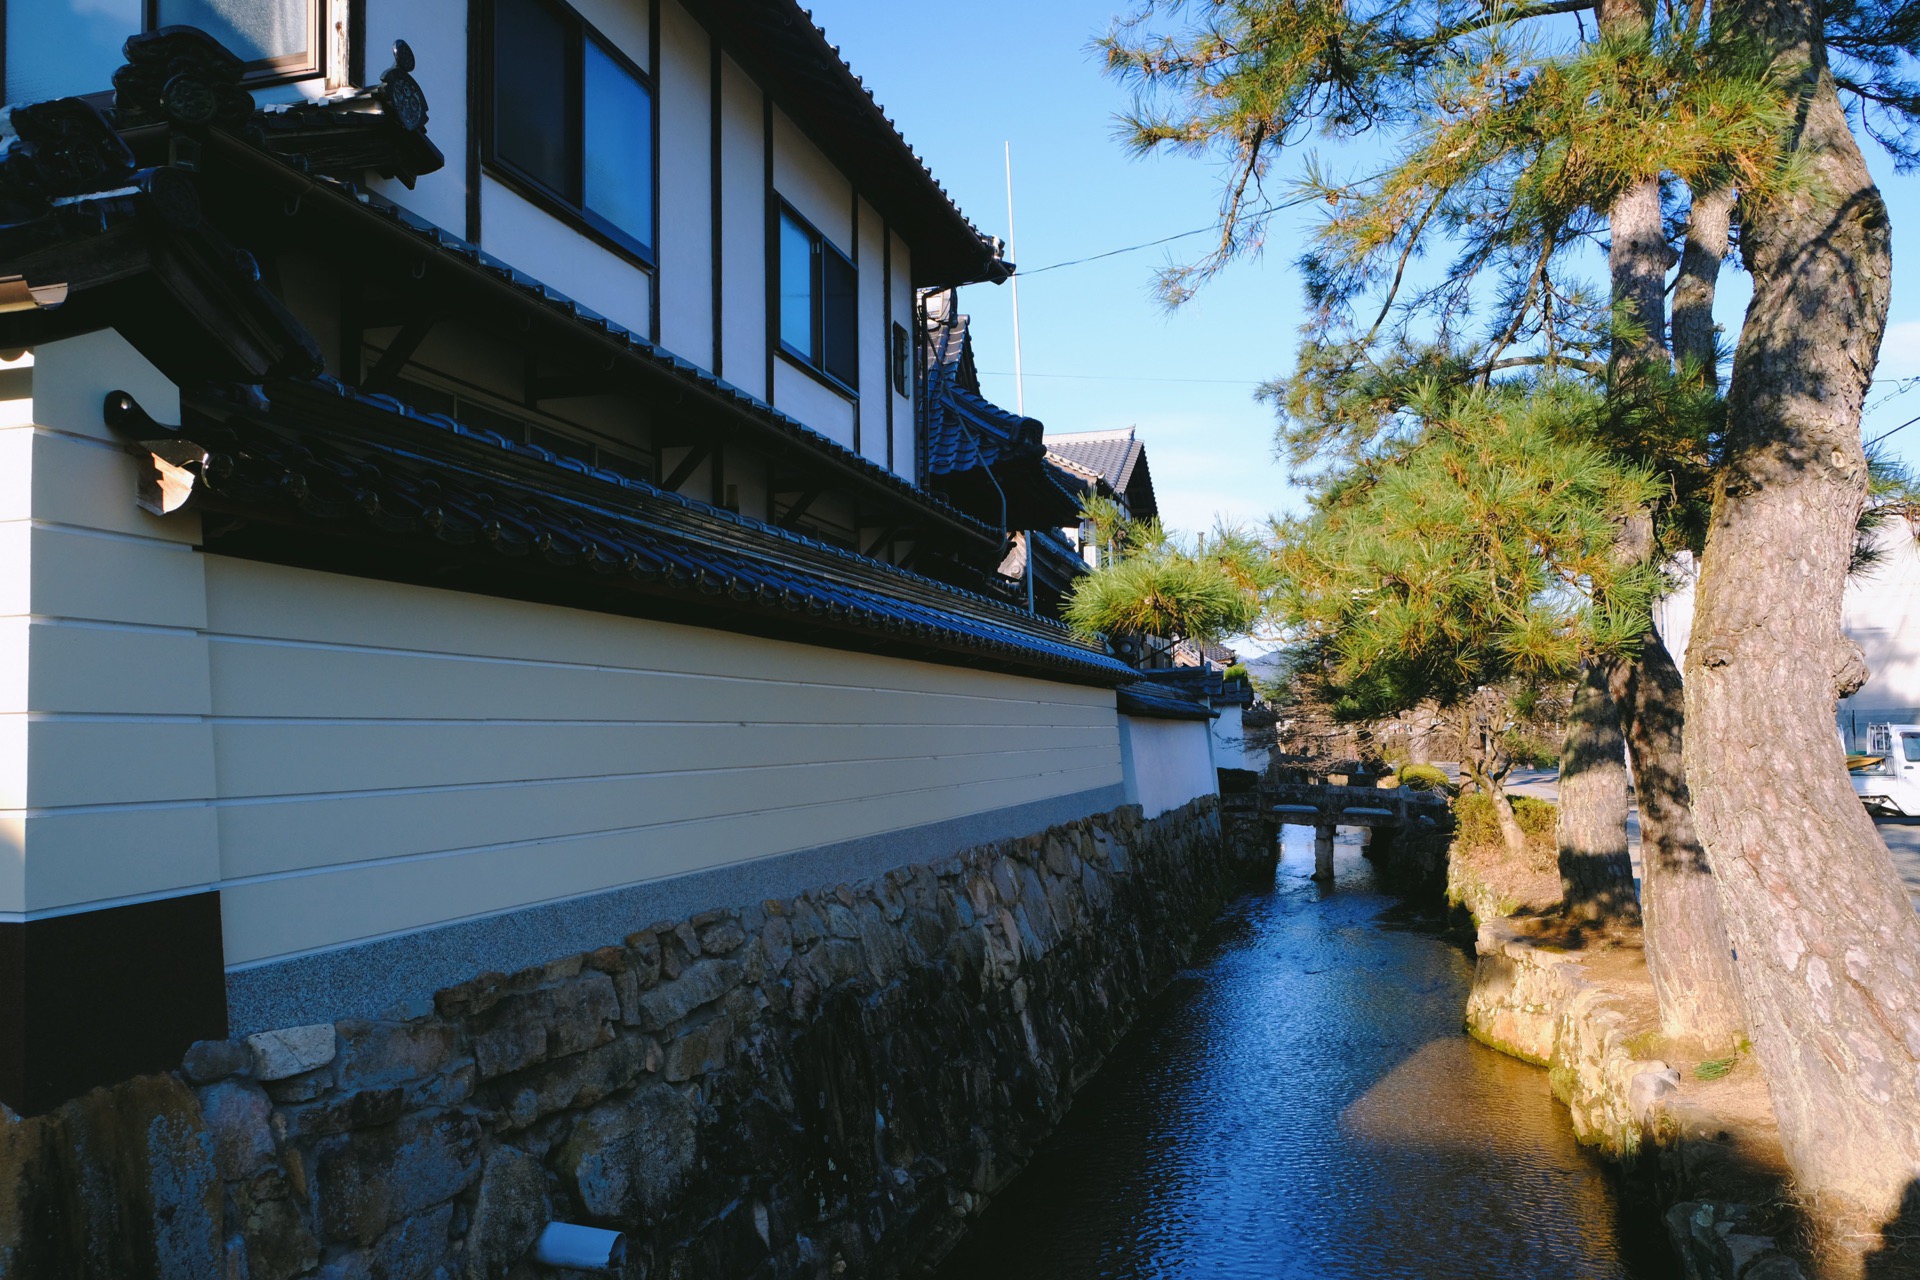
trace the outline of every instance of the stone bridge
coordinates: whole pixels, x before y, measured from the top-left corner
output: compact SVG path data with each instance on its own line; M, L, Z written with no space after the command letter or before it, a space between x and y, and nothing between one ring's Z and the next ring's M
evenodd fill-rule
M1307 782L1266 783L1259 790L1264 809L1280 825L1312 826L1315 830L1315 880L1333 880L1333 850L1336 827L1342 826L1378 829L1440 828L1451 819L1445 796L1403 787L1392 788Z

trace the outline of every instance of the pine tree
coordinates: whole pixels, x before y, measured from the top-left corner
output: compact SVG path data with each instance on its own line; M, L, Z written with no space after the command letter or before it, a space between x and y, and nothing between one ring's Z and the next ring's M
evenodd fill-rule
M1647 850L1647 940L1666 1025L1724 1032L1741 1010L1716 918L1723 904L1796 1180L1814 1202L1879 1226L1894 1220L1920 1156L1920 928L1832 750L1831 703L1862 675L1838 628L1839 602L1866 477L1858 440L1859 409L1885 319L1889 254L1885 210L1861 162L1851 123L1912 164L1920 93L1904 73L1920 42L1920 4L1780 0L1556 0L1494 4L1377 0L1151 0L1105 41L1110 67L1141 90L1130 126L1134 145L1215 154L1228 162L1219 241L1209 255L1162 277L1166 297L1176 302L1235 257L1259 250L1270 217L1291 202L1318 201L1328 213L1303 266L1313 307L1296 375L1270 388L1297 458L1363 460L1406 431L1407 386L1423 378L1484 384L1516 366L1585 374L1608 393L1597 442L1659 474L1668 496L1619 528L1622 560L1694 543L1712 508L1686 691L1656 635L1632 659L1592 673L1589 724L1609 699L1633 753ZM1719 414L1713 304L1735 225L1755 281L1724 419ZM1393 151L1379 173L1334 177L1302 145L1315 134L1335 140L1372 132ZM1830 1275L1858 1274L1861 1249L1843 1244L1823 1265ZM1604 241L1608 279L1597 289L1582 274ZM1417 259L1449 251L1444 277L1428 283Z

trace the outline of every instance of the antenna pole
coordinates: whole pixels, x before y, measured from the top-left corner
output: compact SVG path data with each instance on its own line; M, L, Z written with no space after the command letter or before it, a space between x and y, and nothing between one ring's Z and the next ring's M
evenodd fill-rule
M1010 140L1004 143L1008 217L1008 253L1016 265L1016 272L1010 279L1013 324L1014 368L1016 387L1016 411L1024 417L1024 400L1022 371L1017 267L1018 259L1014 227L1014 213L1010 147Z

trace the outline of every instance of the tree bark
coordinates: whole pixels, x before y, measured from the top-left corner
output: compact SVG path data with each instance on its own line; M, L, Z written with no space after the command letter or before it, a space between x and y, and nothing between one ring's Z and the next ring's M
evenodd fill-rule
M1638 800L1642 856L1640 907L1643 915L1645 952L1665 1035L1698 1043L1707 1054L1733 1051L1747 1034L1744 1007L1723 917L1718 888L1694 830L1682 751L1684 692L1679 673L1658 632L1649 633L1635 662L1618 664L1612 688L1624 724Z
M1574 692L1562 754L1556 834L1559 867L1565 911L1574 920L1631 926L1640 920L1627 837L1628 791L1625 742L1612 685L1624 663L1617 659L1597 659L1587 663Z
M1504 787L1504 780L1511 770L1512 761L1501 739L1501 730L1495 711L1501 700L1498 692L1482 689L1460 706L1463 752L1462 771L1491 802L1503 842L1509 855L1517 859L1524 858L1526 850L1525 834L1519 825Z
M1849 781L1834 728L1834 703L1864 679L1862 655L1840 630L1842 596L1866 484L1859 418L1886 322L1891 264L1887 211L1854 140L1826 66L1818 6L1807 0L1741 0L1735 20L1769 52L1802 99L1792 143L1810 179L1775 201L1742 209L1743 249L1755 283L1731 378L1726 461L1718 478L1686 664L1686 762L1700 835L1719 883L1759 1060L1769 1079L1786 1154L1799 1190L1830 1231L1822 1275L1861 1275L1881 1230L1898 1221L1920 1161L1920 921Z
M1731 217L1735 202L1735 191L1724 185L1694 194L1674 293L1671 335L1673 358L1683 374L1707 389L1718 389L1718 349L1713 312L1718 276L1730 246Z

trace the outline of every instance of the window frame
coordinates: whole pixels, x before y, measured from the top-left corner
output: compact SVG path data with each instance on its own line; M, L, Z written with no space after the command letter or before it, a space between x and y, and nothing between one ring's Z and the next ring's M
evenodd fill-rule
M769 339L782 358L850 400L859 400L861 310L858 261L840 250L816 225L776 192L770 203L772 222L769 240L776 252L768 267L773 304L768 319ZM783 336L780 283L782 264L778 256L782 243L781 222L789 218L806 233L810 242L810 318L812 343L818 358L810 356L789 344ZM832 252L851 271L854 318L852 337L853 381L844 380L827 368L826 337L825 255Z
M330 0L304 0L308 10L310 47L307 56L289 55L277 58L251 61L245 64L242 82L251 88L293 83L323 77L328 73L327 56ZM150 33L160 27L159 14L161 0L142 0L143 31Z
M477 24L480 113L479 129L480 159L485 172L546 213L648 273L656 271L660 216L660 107L655 79L602 32L564 0L518 0L544 8L569 29L563 72L565 107L573 126L566 163L582 193L578 201L520 167L499 152L497 142L498 95L495 74L495 38L499 0L475 0L482 17ZM646 243L585 205L585 159L587 140L585 101L585 51L589 41L644 89L650 105L649 120L650 224Z

